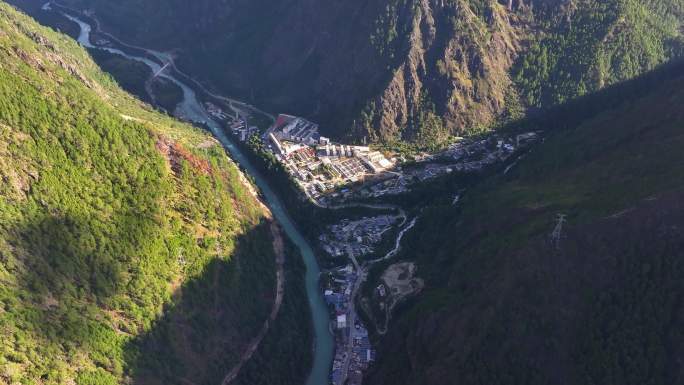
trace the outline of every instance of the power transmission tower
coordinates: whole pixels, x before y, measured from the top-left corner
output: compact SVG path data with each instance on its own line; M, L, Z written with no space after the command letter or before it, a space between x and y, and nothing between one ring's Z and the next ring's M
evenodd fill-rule
M557 217L557 222L555 227L551 235L552 242L554 242L556 246L557 249L560 249L560 242L562 235L563 224L566 222L567 215L563 214L558 214Z

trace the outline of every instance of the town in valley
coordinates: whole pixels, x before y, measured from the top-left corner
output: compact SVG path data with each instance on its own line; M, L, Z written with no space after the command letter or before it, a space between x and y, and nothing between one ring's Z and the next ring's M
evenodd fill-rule
M395 207L396 214L377 214L378 210L387 208L371 203L384 196L396 196L410 192L414 186L451 174L466 174L478 172L489 166L508 164L502 172L507 173L532 143L538 140L539 134L534 132L511 134L491 134L475 139L459 139L442 151L432 154L419 154L409 161L403 156L374 149L370 146L337 143L320 134L318 125L304 118L280 114L266 131L247 123L249 119L237 113L233 115L225 112L215 104L205 103L206 110L242 143L257 139L279 161L306 200L321 208L366 207L369 214L359 218L346 218L322 228L318 238L318 245L325 268L320 285L330 312L330 329L335 339L334 358L329 378L332 385L361 385L364 371L377 359L371 341L371 333L385 334L394 306L422 291L424 284L418 273L418 268L414 263L400 262L388 265L377 282L371 282L374 288L372 296L359 299L360 289L368 277L368 271L373 264L390 259L399 252L401 237L415 225L417 218L409 219L401 208ZM360 309L370 320L371 325L365 324L359 316ZM458 203L460 191L453 196L453 205Z

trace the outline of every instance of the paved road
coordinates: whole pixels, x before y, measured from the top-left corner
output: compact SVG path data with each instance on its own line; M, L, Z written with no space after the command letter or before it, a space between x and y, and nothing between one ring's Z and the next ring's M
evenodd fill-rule
M349 258L351 259L355 269L357 277L352 290L350 298L350 309L348 323L350 329L350 333L346 348L346 356L342 371L343 375L341 383L345 383L348 377L349 369L353 347L353 336L355 328L356 312L356 307L355 299L361 286L367 277L368 271L373 264L393 257L401 250L401 241L405 233L415 226L417 220L417 216L403 229L399 233L395 242L395 247L391 250L383 257L373 260L368 261L361 266L351 250L347 251ZM377 330L381 334L385 334L389 317L389 313L386 318L385 330ZM404 216L403 224L406 219L405 214L401 208L396 207Z
M353 253L348 252L350 258L355 266L357 277L350 295L350 309L348 322L348 326L350 331L346 349L346 356L342 371L343 375L341 382L343 384L347 381L353 346L353 336L355 328L356 313L355 306L355 298L359 289L361 284L365 279L365 270L360 267ZM363 274L364 278L361 278Z
M366 208L378 210L395 210L399 213L399 217L403 218L402 221L398 226L402 227L407 219L405 211L400 207L395 205L387 204L359 203L354 202L335 205L326 205L322 204L316 199L306 190L302 189L304 191L305 195L310 202L315 206L320 208L334 210L338 210L348 208Z

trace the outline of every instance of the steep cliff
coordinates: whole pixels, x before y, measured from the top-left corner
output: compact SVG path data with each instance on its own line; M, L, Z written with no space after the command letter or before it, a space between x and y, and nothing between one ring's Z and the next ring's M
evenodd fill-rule
M362 114L360 132L367 133L373 138L388 141L395 139L413 140L423 145L442 142L452 135L479 131L501 122L521 117L528 108L547 107L628 79L682 54L682 36L683 4L679 1L541 1L519 2L467 1L442 1L390 2L387 13L376 18L377 27L370 39L381 55L393 64L390 68L391 78L387 84L380 84L380 92L370 97Z
M485 127L507 113L508 109L518 109L517 96L508 73L521 47L521 40L526 29L519 16L499 4L474 5L467 1L412 2L399 5L410 10L411 19L401 26L392 6L387 15L377 19L378 28L370 39L380 54L391 60L397 58L388 84L382 88L382 92L372 98L363 111L360 129L375 140L390 141L399 139L415 141L425 146L446 141L449 136ZM401 35L395 36L394 30L406 31Z

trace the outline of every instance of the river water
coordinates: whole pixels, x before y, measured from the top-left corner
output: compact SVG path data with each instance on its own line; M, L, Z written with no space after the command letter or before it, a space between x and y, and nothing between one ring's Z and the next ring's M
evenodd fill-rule
M305 385L327 385L332 361L334 344L333 337L329 329L329 312L320 292L318 282L320 270L312 249L304 237L299 231L285 209L280 199L265 179L242 152L225 133L221 126L209 115L198 98L196 93L190 86L167 73L161 73L159 76L169 80L181 88L183 92L183 100L177 107L174 113L178 118L206 125L244 171L253 177L271 211L288 236L299 249L306 267L306 274L305 279L307 295L313 319L315 341L313 367ZM157 63L144 57L135 56L115 48L94 46L90 40L92 26L78 18L68 14L62 14L80 26L79 43L85 47L93 49L101 49L127 58L145 63L155 74L161 70L161 66ZM146 51L158 58L167 57L164 53L151 50ZM50 10L49 3L42 9Z

